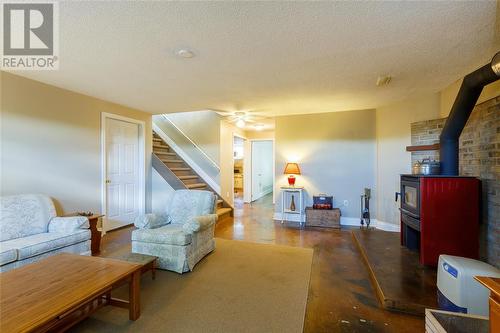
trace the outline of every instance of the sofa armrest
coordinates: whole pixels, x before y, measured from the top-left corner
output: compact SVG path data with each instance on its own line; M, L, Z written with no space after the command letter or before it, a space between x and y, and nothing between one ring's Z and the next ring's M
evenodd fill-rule
M198 216L185 223L183 226L183 231L187 233L192 233L201 231L207 229L215 224L218 218L217 214L210 214L208 215Z
M138 216L135 220L134 223L135 227L139 229L152 229L160 227L166 225L170 223L170 217L166 214L159 214L149 213L151 214L146 214Z
M48 232L71 232L75 231L79 229L89 229L90 227L89 221L87 217L83 216L72 216L70 217L53 217L49 222L48 228Z

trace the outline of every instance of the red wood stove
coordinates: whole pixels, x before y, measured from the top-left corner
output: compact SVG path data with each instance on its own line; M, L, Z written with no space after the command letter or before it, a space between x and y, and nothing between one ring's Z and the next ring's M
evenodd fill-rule
M403 175L401 175L401 245L420 252L420 263L425 265L436 266L440 254L453 255L477 259L479 251L480 185L480 180L472 177Z

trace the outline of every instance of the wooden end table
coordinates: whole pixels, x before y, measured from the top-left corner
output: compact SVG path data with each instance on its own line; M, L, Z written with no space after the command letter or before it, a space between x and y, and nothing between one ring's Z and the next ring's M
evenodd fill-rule
M94 256L99 255L100 251L100 246L102 234L97 228L98 220L106 215L98 214L94 214L90 216L84 216L88 218L90 226L91 236L91 252L92 256ZM83 216L85 215L80 215L77 213L70 213L72 214L64 215L69 217L72 216Z

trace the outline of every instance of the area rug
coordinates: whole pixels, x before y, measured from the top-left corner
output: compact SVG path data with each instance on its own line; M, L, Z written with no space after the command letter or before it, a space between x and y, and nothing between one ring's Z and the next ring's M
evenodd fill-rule
M152 281L150 273L145 273L141 280L141 316L136 322L128 321L128 310L109 306L99 310L90 317L74 327L71 331L80 332L302 332L307 299L313 252L312 249L243 242L230 240L216 239L216 250L197 264L193 271L182 275L165 271L157 271L156 280ZM127 289L117 291L117 296L127 297Z

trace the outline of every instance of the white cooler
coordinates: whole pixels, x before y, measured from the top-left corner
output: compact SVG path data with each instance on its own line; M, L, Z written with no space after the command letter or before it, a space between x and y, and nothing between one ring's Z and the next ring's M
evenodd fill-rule
M445 255L440 255L438 264L437 273L438 302L439 308L443 310L484 316L488 317L488 306L489 290L474 279L474 276L479 276L500 277L500 270L486 263L480 261L467 258Z

